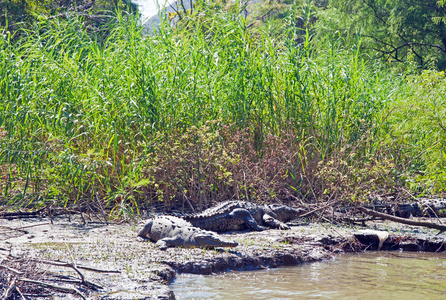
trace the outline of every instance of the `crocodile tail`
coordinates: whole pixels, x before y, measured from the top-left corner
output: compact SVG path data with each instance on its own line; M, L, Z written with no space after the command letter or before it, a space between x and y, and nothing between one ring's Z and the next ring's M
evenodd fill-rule
M166 215L173 216L183 219L189 219L192 215L193 217L193 214L189 214L180 212L170 212Z
M228 214L237 208L243 208L242 202L238 201L226 201L221 203L214 207L208 209L199 213L191 214L186 214L182 213L179 217L191 222L202 222L206 220L213 219L217 219Z
M180 212L170 212L166 214L169 215L177 217L182 217L186 214L184 214Z
M225 211L223 212L215 212L211 214L192 214L186 215L182 218L194 224L203 224L208 222L211 220L216 220L220 219L229 213L230 212Z

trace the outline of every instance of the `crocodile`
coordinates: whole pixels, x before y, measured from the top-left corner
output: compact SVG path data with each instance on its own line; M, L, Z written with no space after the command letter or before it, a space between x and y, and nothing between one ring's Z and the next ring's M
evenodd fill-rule
M386 203L384 202L372 203L369 205L363 205L363 207L375 210L381 212L396 216L405 218L416 217L446 217L446 199L442 198L431 199L427 198L418 198L416 202L402 203Z
M217 232L222 232L234 230L241 230L246 229L258 231L264 230L268 228L289 229L285 222L295 218L307 211L303 208L295 209L288 206L276 204L268 205L260 205L249 202L241 201L225 201L216 206L197 214L182 215L181 218L189 222L194 226L205 230L209 230Z
M143 228L139 231L138 236L140 240L151 239L160 249L164 250L170 247L201 248L205 248L212 249L216 247L234 247L238 246L238 243L231 241L227 241L214 232L204 230L192 226L192 224L180 218L173 216L159 216L152 219L149 219Z

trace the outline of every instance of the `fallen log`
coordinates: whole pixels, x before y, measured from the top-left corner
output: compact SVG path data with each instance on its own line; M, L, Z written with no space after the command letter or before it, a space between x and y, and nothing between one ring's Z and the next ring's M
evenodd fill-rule
M420 221L411 220L394 216L387 214L379 212L362 207L358 207L358 209L362 212L371 216L382 218L382 219L386 219L391 221L414 226L420 226L429 228L436 229L440 231L438 234L440 234L446 231L446 226L430 222Z

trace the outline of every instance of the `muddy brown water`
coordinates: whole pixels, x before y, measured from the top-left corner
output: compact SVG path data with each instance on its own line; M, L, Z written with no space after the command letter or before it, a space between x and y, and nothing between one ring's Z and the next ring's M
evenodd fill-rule
M298 266L248 272L230 272L213 276L193 275L179 275L171 287L178 299L328 299L446 299L446 253L376 252L366 252L366 253L342 255L331 261L319 262Z

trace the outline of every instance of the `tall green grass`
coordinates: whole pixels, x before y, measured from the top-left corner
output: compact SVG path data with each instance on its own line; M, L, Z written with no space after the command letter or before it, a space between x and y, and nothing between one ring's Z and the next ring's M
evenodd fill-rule
M408 188L419 194L428 194L432 192L444 193L446 186L446 122L446 80L444 72L440 72L433 70L426 70L419 74L412 74L406 77L406 88L399 94L394 96L394 100L389 107L390 113L388 119L388 130L385 135L395 146L393 151L396 159L403 167L400 176L405 182Z
M314 49L308 35L304 43L282 36L272 36L267 32L248 27L246 20L236 13L199 7L174 27L166 19L152 36L144 36L136 18L120 14L107 25L110 33L105 39L97 37L86 29L81 18L65 19L41 19L33 28L21 33L26 36L15 43L11 42L9 33L3 32L0 51L0 159L2 180L0 186L2 202L17 206L63 205L67 206L93 202L96 197L110 207L137 208L140 204L179 199L195 201L237 196L254 199L260 187L274 200L298 197L324 197L324 187L307 178L319 163L326 163L334 158L349 161L353 152L357 161L377 154L384 139L381 132L384 112L405 81L361 57L357 48L344 50L341 40L335 37L322 49ZM267 169L272 166L270 149L284 147L289 155L282 155L281 166L264 177L253 175L261 160ZM273 138L290 143L274 146L267 140ZM276 183L281 180L286 183L277 188ZM274 172L280 173L280 180L274 177Z

